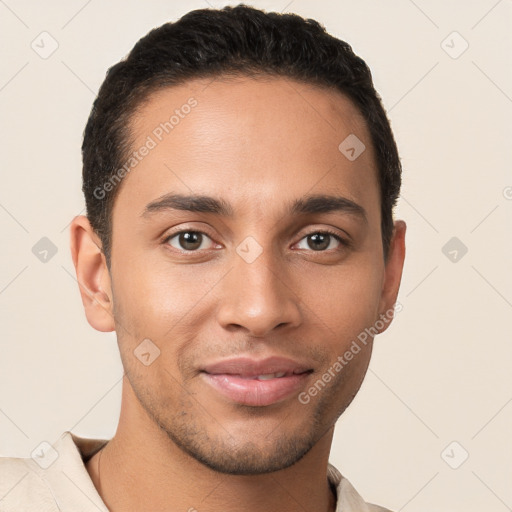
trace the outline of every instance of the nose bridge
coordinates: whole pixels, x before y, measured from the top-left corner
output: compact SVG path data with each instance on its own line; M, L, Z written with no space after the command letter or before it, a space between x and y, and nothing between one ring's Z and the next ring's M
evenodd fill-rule
M270 247L264 248L247 239L238 246L236 254L233 254L233 266L226 279L217 320L225 327L236 325L245 328L249 334L256 336L263 336L269 333L275 328L282 325L297 326L300 322L300 313L297 296L286 282L286 277L279 256L274 254Z

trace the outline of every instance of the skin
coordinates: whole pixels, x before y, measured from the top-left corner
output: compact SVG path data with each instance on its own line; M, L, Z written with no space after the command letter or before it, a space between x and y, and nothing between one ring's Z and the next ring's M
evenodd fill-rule
M380 197L375 160L368 130L356 107L340 93L282 78L241 78L200 80L154 92L132 122L133 148L139 148L156 127L193 95L199 104L124 178L113 211L112 267L109 273L99 239L84 216L76 217L71 226L71 249L88 323L100 332L116 330L124 371L121 413L116 434L101 453L101 483L98 478L98 453L87 463L87 470L110 511L160 510L259 511L334 510L334 499L325 476L336 421L358 392L370 361L371 341L306 405L293 396L269 406L251 407L233 403L213 390L202 377L199 368L217 359L243 355L259 359L276 354L306 362L314 370L303 385L305 391L330 368L364 329L372 325L396 303L405 253L405 222L396 220L388 260L384 262L380 224ZM146 205L168 193L208 195L226 201L234 211L232 216L167 209L142 217ZM291 216L288 204L316 193L345 197L364 208L366 219L347 210ZM337 147L350 134L356 134L367 148L355 161L349 161ZM160 349L160 356L146 367L132 352L147 337ZM249 264L236 251L237 246L249 235L263 248L259 257ZM178 236L167 239L180 230L206 233L197 249L186 251ZM320 250L311 249L311 235L329 229L350 242L348 247L327 236Z

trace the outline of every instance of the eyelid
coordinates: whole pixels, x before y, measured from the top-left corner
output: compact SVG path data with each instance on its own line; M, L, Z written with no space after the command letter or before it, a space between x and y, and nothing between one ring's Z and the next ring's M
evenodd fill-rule
M311 235L318 233L323 233L331 235L338 238L343 242L347 244L352 244L353 240L352 236L348 232L341 228L332 226L327 224L308 224L304 230L300 230L299 233L304 233L300 235L300 240L305 237Z

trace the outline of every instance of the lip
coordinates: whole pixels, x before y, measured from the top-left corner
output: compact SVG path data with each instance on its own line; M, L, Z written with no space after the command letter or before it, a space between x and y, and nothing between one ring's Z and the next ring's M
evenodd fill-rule
M243 405L256 406L267 406L284 400L299 391L308 377L312 373L313 369L306 365L290 359L279 357L271 357L261 360L240 357L221 361L205 366L202 370L201 374L205 381L215 390L228 399ZM266 380L258 380L256 376L276 373L286 373L281 377L277 377Z
M202 370L210 374L229 374L249 378L267 374L283 372L287 374L299 374L311 370L310 366L288 358L273 356L261 360L257 360L246 357L240 357L223 360L204 366Z

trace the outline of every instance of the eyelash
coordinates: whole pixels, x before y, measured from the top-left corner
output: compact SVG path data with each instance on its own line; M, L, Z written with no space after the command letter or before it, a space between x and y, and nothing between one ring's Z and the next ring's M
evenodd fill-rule
M332 237L337 241L344 247L347 248L351 246L350 241L340 236L338 233L328 229L323 229L321 230L313 231L303 236L299 241L312 235L317 234L328 235ZM196 233L207 236L211 240L213 241L212 237L208 235L208 233L202 231L191 229L184 229L171 234L165 237L162 241L163 245L168 245L169 240L181 234L186 233ZM321 251L315 251L311 249L311 252L323 253L327 253L333 251L340 250L338 249L325 250ZM180 252L189 254L201 252L198 250L190 250L188 251L184 249ZM178 250L173 248L171 249Z

